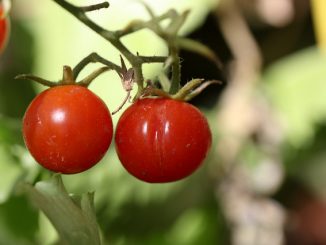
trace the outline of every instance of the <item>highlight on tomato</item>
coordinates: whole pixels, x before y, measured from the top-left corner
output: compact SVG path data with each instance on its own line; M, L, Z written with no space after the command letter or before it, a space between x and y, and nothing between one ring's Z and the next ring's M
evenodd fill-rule
M197 108L186 102L165 98L144 98L138 100L124 111L118 122L115 137L115 143L116 151L121 162L124 167L130 174L143 181L153 183L162 183L176 181L184 178L192 174L203 162L211 145L212 137L208 123L205 117Z

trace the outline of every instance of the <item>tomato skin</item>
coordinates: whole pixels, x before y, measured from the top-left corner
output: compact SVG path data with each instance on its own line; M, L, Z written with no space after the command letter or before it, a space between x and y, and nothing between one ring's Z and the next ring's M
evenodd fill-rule
M109 147L113 136L113 127L110 113L106 105L101 99L88 89L77 85L65 85L47 89L38 95L30 104L25 113L23 120L23 135L25 143L28 149L37 162L44 167L54 172L59 172L65 174L72 174L81 172L90 168L100 161Z
M10 22L9 17L7 17L8 12L10 7L10 2L5 2L6 0L2 1L0 1L0 54L2 53L8 41L10 32Z
M190 175L201 165L211 145L212 138L210 129L206 119L198 109L188 103L164 98L144 98L137 101L126 110L119 119L116 130L115 139L115 145L118 156L122 164L128 172L137 178L146 182L155 183L161 183L177 181Z
M0 18L0 54L2 53L8 41L10 30L10 22L8 17L4 17L6 18Z

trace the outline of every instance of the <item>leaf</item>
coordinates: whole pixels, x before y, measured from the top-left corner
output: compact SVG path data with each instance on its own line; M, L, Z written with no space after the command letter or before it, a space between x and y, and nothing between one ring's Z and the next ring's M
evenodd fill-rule
M316 47L312 47L285 58L274 64L267 69L264 75L265 84L264 85L272 102L285 129L286 137L289 143L298 148L310 142L315 134L316 124L326 120L326 88L325 84L326 70L326 58Z
M23 142L21 132L21 120L19 119L9 118L4 116L0 114L0 143L11 145L16 143L23 144Z
M12 192L17 180L19 179L22 174L22 170L15 160L14 159L8 152L8 148L1 144L1 141L0 144L0 174L1 172L0 179L0 204L6 201L10 196L11 192Z
M31 206L26 197L22 196L14 195L4 203L0 205L0 244L13 245L30 245L35 244L35 235L38 229L38 212Z
M68 244L66 245L74 244L87 245L91 244L97 245L101 245L99 231L95 216L93 204L94 193L89 193L85 194L80 197L75 197L72 199L67 192L64 186L60 175L54 175L50 180L37 182L34 186L28 184L24 184L23 189L27 193L31 200L37 207L41 209L51 222L56 229L61 239L61 244Z

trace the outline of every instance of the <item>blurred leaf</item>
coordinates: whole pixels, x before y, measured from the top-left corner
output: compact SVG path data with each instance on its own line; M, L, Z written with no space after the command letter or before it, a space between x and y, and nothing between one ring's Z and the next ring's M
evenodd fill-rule
M285 58L276 63L267 69L264 75L266 81L265 86L283 124L288 142L297 148L309 142L314 135L316 124L326 120L326 88L325 84L326 72L326 57L314 47L312 47Z
M11 30L11 34L8 47L0 59L0 114L12 117L13 118L22 118L25 110L32 99L35 95L34 89L31 83L27 81L14 80L14 77L20 73L29 73L32 69L34 61L34 48L33 46L34 40L31 33L19 22L12 18ZM22 40L24 40L22 45Z
M326 197L326 192L325 188L326 182L325 175L326 177L326 164L325 166L326 158L325 146L326 144L326 123L318 125L316 133L311 143L306 145L289 156L287 160L288 164L292 168L289 168L288 174L292 177L299 179L304 185L309 187L316 193L322 196Z
M35 245L35 235L38 228L38 212L32 208L26 198L22 196L12 196L8 201L0 205L0 244L9 245Z
M171 242L167 244L189 245L204 244L215 244L215 238L213 234L213 237L211 232L214 226L212 226L210 218L205 211L207 210L199 209L191 209L184 212L175 223L171 228L171 230L168 234L168 241ZM215 220L218 217L214 217Z
M18 179L22 174L22 169L8 152L8 147L3 146L0 142L0 171L1 175L0 180L0 203L1 203L5 202L10 195Z
M0 114L0 143L11 145L16 143L23 144L23 139L21 131L21 120L6 117Z
M50 180L37 182L34 187L26 183L23 187L33 203L42 210L52 223L59 235L61 240L61 244L74 244L87 245L91 244L93 245L100 244L99 230L97 225L93 207L93 194L91 193L85 194L80 197L71 198L65 189L62 181L60 175L54 175Z

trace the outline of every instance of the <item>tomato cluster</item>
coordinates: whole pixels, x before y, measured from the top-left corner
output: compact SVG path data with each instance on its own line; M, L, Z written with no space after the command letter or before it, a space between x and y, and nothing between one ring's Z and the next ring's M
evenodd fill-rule
M122 164L130 174L143 181L153 183L162 183L180 180L192 174L201 164L205 158L211 144L212 138L210 129L206 119L198 109L186 102L164 98L141 98L134 103L121 115L116 128L115 141L116 151ZM58 86L47 89L36 97L28 107L23 120L23 135L27 147L38 163L49 170L66 174L72 174L81 172L90 168L100 161L109 147L113 136L113 127L110 113L103 101L87 88L75 84Z

